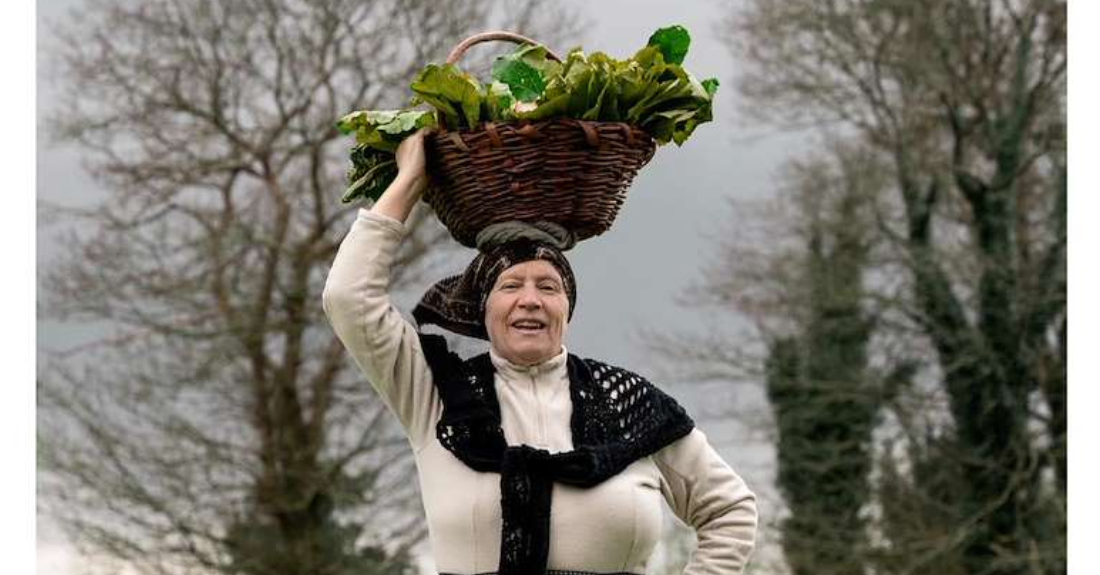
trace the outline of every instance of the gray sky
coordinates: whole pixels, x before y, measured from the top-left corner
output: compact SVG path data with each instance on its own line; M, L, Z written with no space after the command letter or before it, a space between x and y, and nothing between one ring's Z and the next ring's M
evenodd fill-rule
M569 254L577 275L579 291L577 312L569 328L566 343L572 352L629 367L644 374L656 369L637 340L637 329L647 328L673 332L706 327L708 318L692 310L679 307L673 301L698 276L706 258L714 253L704 234L719 234L730 214L726 199L770 195L774 174L785 157L805 144L798 136L779 136L737 121L735 85L736 62L717 36L717 27L731 3L714 0L599 0L558 0L586 14L593 24L581 42L586 51L603 51L615 57L627 57L643 45L654 30L674 23L686 26L694 38L684 66L698 78L718 77L721 83L715 107L715 122L700 126L683 148L670 144L660 148L652 162L639 173L613 228L602 236L581 243ZM736 422L703 419L702 405L712 405L715 386L687 386L673 380L659 383L684 402L721 453L765 500L772 499L772 456L758 432ZM38 198L68 204L93 202L103 194L80 169L79 157L73 150L49 148L40 137L37 150ZM47 520L40 520L38 564L42 575L74 573L75 566L68 548ZM39 321L36 340L40 348L66 347L97 333L98 327L62 325ZM39 225L38 238L38 270L57 256L55 229ZM43 19L56 18L82 0L54 0L38 3L39 37L44 38ZM50 104L50 93L45 82L51 72L39 62L38 113ZM765 408L759 394L741 387L738 408ZM571 46L552 46L562 53ZM766 502L762 512L774 509Z

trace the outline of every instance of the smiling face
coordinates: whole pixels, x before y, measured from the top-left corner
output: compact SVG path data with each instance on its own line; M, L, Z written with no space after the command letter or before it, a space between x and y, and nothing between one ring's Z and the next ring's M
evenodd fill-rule
M561 344L567 324L569 301L561 276L554 266L545 260L532 260L512 266L500 274L492 288L486 302L485 324L494 350L505 359L520 365L534 365L561 353Z

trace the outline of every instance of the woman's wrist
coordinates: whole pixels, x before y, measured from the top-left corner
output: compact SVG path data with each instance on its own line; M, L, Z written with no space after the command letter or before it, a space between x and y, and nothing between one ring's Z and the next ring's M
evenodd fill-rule
M414 196L418 200L428 186L428 179L427 174L422 171L416 173L399 171L394 182L400 181L403 188L410 194Z
M401 222L405 221L415 205L420 199L429 182L425 174L421 173L414 175L407 171L399 171L395 178L372 207L371 211L383 214Z

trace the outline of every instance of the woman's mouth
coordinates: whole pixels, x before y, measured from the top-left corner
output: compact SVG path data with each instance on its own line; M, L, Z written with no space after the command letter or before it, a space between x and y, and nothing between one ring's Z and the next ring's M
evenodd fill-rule
M546 323L536 320L519 320L512 323L510 327L522 332L534 333L540 331L546 327Z

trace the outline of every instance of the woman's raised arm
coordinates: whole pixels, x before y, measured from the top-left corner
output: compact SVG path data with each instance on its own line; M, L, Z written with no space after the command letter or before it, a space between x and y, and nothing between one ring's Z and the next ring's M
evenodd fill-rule
M420 450L434 435L434 428L441 412L441 406L428 365L423 355L417 331L392 305L389 295L391 268L397 249L407 232L404 221L420 197L427 182L424 166L423 130L405 140L398 149L399 175L370 210L360 209L357 218L338 249L323 291L323 307L337 335L365 376L403 425L414 448Z

